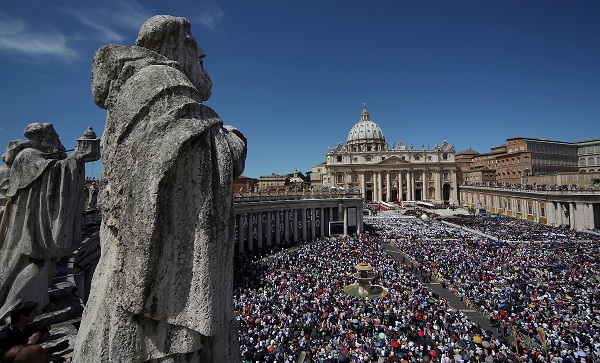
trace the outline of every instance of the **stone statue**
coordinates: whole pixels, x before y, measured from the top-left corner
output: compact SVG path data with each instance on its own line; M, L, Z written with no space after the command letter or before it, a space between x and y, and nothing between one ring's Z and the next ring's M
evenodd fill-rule
M88 197L87 210L95 210L97 207L97 203L98 189L96 185L96 182L93 182L89 188L88 195L89 193Z
M2 157L6 164L0 172L1 198L4 204L0 225L0 319L5 318L13 307L21 301L36 301L41 308L49 303L48 287L55 275L59 259L75 250L81 241L81 217L83 205L85 171L84 162L99 160L100 155L99 146L95 149L77 149L69 157L52 124L46 123L31 123L24 129L24 136L29 140L16 140L11 142Z
M225 126L215 111L201 103L210 97L212 83L202 64L203 53L190 31L190 23L184 18L159 15L142 24L135 46L108 45L95 52L92 73L92 90L96 105L107 110L107 120L103 138L103 178L101 182L99 204L103 219L101 228L102 254L92 282L92 287L75 343L73 360L79 363L120 362L235 362L241 360L236 322L233 307L233 180L243 172L246 154L246 139L238 130Z

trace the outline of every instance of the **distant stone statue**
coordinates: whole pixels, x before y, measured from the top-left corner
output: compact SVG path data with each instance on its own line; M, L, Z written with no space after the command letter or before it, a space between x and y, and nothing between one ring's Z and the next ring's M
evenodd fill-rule
M98 189L96 186L96 182L93 182L90 186L88 192L87 210L95 210L97 207L97 203Z
M0 224L0 319L5 318L13 307L21 301L36 301L42 308L49 302L48 287L55 275L59 259L75 250L81 241L81 217L83 205L85 170L84 166L85 162L98 160L100 156L99 144L95 149L77 149L69 157L52 124L46 123L32 123L25 128L24 135L29 140L16 140L11 142L2 157L6 164L0 172L1 199L4 204Z
M190 25L187 19L162 15L153 17L141 27L135 46L108 45L95 52L92 73L92 90L96 105L107 110L107 120L103 139L103 177L101 181L99 204L103 219L100 233L102 252L75 344L73 360L79 363L120 362L241 362L237 329L233 306L233 180L243 172L246 154L246 139L240 132L224 125L216 112L201 103L210 97L212 83L202 64L203 53L190 31Z

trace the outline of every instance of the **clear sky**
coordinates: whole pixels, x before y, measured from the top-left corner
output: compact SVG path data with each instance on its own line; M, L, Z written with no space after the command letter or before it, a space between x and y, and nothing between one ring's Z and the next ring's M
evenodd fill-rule
M296 169L303 172L324 161L327 148L345 140L366 102L372 120L381 127L388 142L432 146L446 140L460 151L470 148L483 153L515 136L574 141L600 138L600 0L474 0L470 1L384 0L301 0L177 1L145 0L133 1L3 0L0 6L0 151L13 139L19 139L28 122L52 122L68 150L90 124L100 136L103 131L106 113L94 104L90 89L92 57L95 49L110 43L133 45L142 22L156 14L183 16L191 20L192 32L207 55L203 64L214 82L212 97L205 103L215 109L226 123L238 127L249 139L245 176L256 178L273 173L288 174ZM88 167L87 175L100 177L101 161Z

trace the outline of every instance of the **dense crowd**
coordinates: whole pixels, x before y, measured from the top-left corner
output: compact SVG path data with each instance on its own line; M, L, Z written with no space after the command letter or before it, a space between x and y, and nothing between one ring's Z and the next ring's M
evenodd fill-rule
M525 220L502 216L456 215L458 216L446 218L444 220L451 223L473 229L493 236L501 240L516 241L563 241L586 240L599 240L600 236L594 234L578 232L565 226L560 226L556 227L532 222Z
M527 190L550 191L567 191L580 190L579 185L575 184L558 185L550 184L539 184L535 183L531 184L525 183L509 183L487 182L466 182L465 185L468 186L477 186L497 188Z
M303 356L307 362L461 362L510 360L512 351L503 338L498 339L472 322L462 312L452 309L446 300L435 294L402 264L393 260L382 247L379 240L368 234L358 236L322 239L312 243L269 254L254 253L237 256L235 303L243 359L247 362L296 362ZM363 261L370 262L376 275L373 283L388 288L386 295L372 300L347 295L343 288L358 281L352 276L356 272L355 265Z
M467 232L438 223L423 223L398 219L380 218L374 221L383 237L394 238L398 248L420 263L423 269L437 278L458 294L470 300L477 309L510 330L516 331L523 341L531 340L533 345L548 353L548 359L552 361L579 362L590 356L597 357L600 351L600 281L598 259L600 248L597 241L586 240L590 235L557 230L547 227L540 227L545 233L526 231L538 227L525 221L513 220L507 225L497 219L484 217L480 222L467 224L472 228L479 228L487 234L496 234L501 240L497 241L477 236L469 236ZM520 234L527 236L521 240L517 238Z

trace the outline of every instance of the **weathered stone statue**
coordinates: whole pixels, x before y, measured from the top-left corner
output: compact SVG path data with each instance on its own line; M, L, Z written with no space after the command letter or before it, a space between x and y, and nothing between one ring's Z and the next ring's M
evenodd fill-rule
M201 103L210 97L212 83L202 64L203 52L190 32L190 24L186 19L168 16L154 16L142 26L135 46L109 45L99 49L94 56L92 89L96 104L108 111L103 143L103 176L100 187L99 205L103 218L101 229L102 254L92 282L92 290L83 315L74 350L74 361L81 363L110 362L237 362L241 361L233 303L233 180L243 172L246 153L246 140L240 132L224 125L216 112Z
M0 318L5 318L13 307L19 302L28 300L35 301L42 307L48 303L48 293L49 283L55 276L58 260L74 251L81 240L81 214L83 206L83 193L85 173L84 162L97 160L100 156L99 149L78 149L68 157L52 124L46 123L31 123L25 129L24 134L29 140L12 140L2 158L6 164L0 172L0 201L4 202L0 220Z

